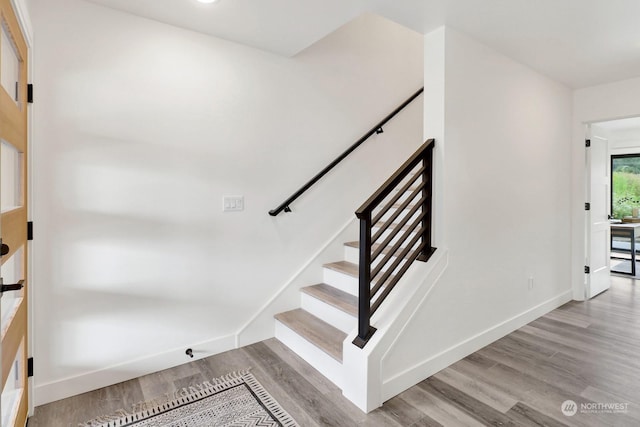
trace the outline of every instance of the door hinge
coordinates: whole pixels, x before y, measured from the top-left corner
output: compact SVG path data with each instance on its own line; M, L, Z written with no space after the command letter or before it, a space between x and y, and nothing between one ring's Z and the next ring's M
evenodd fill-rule
M33 377L34 372L33 361L33 357L27 359L27 373L28 377Z
M33 84L28 84L27 87L27 102L29 103L33 103Z
M9 246L3 243L2 242L2 238L0 238L0 257L6 255L10 252L10 250Z
M590 203L585 203L585 210L588 211L590 210Z
M584 273L586 274L590 274L590 268L589 266L585 266L584 269Z
M31 221L30 220L27 224L27 240L32 241L33 239L33 222Z
M585 145L586 147L590 147L591 145L591 141L590 139L586 139L585 141Z

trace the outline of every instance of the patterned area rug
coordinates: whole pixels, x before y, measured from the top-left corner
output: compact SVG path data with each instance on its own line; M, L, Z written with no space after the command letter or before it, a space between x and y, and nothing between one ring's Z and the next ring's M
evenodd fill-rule
M264 389L249 371L241 371L186 389L160 401L138 404L130 414L123 411L111 416L102 417L81 425L81 427L165 427L264 426L298 427L298 425L293 419Z

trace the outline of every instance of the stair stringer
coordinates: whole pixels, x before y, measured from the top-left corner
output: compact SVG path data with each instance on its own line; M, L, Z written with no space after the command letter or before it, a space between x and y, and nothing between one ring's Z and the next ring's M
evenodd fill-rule
M397 393L389 395L392 390L385 386L382 369L384 357L396 342L398 337L420 309L448 266L448 249L438 249L426 263L415 262L399 282L373 317L371 323L377 330L364 348L360 349L352 343L357 334L356 330L349 334L343 343L343 366L345 377L342 389L345 397L365 412L369 412L379 407L387 400ZM405 378L409 382L414 381L411 387L425 378Z
M358 222L356 216L351 216L349 220L312 255L299 270L294 273L284 284L273 297L266 302L255 315L242 326L235 335L236 348L274 337L274 327L273 318L275 314L297 308L301 306L300 288L322 282L322 265L343 258L344 249L343 244L358 234Z

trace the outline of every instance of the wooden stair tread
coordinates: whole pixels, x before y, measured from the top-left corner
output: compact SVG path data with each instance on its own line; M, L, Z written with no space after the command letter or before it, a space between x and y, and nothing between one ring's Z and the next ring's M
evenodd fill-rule
M351 248L360 249L360 241L356 240L352 241L354 242L345 242L344 244L345 246L349 246ZM388 254L392 247L388 246L382 250L383 255L384 254ZM375 250L379 248L380 247L380 243L374 243L373 246L373 250ZM404 250L405 246L401 246L399 250Z
M359 269L358 265L350 262L344 261L340 261L338 262L324 264L324 267L347 275L353 277L357 279L359 278ZM378 281L378 277L372 281L372 284L376 284ZM389 276L388 280L391 280L394 276L393 274ZM378 276L382 276L381 272Z
M396 210L400 208L404 202L405 201L398 201L391 206L390 209L396 209ZM416 204L412 199L412 202L406 206L403 210L408 211L412 209L416 206ZM376 214L381 211L384 206L385 205L380 205L376 207L375 207L373 211Z
M358 298L355 296L327 284L323 283L302 288L301 291L330 305L342 311L355 317L357 317L358 311Z
M359 241L352 241L350 242L346 242L345 241L344 246L352 247L353 248L359 249ZM388 246L382 250L382 255L387 255L391 250L391 246ZM378 244L373 244L373 249L376 250L380 245ZM397 250L400 252L402 251L406 248L405 247L401 247Z
M358 265L350 262L344 261L339 261L331 263L325 264L324 263L324 267L328 268L341 273L354 277L359 277L359 272Z
M342 363L343 342L348 335L313 315L302 309L296 309L274 315L275 319L291 329L308 341L316 346L336 360Z
M411 193L416 190L420 187L420 183L414 183L413 185L408 188L405 192L406 193ZM394 188L394 190L396 193L400 191L400 188Z
M391 223L388 228L388 230L394 230L398 228L399 227L399 223ZM410 224L406 224L400 228L400 231L405 231L409 229L410 228ZM379 225L377 224L372 227L374 229L380 229L382 224Z

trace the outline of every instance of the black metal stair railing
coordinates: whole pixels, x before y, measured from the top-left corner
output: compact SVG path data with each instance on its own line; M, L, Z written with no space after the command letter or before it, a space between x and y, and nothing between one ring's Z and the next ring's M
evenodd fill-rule
M371 317L378 309L382 303L415 260L427 261L436 250L431 245L433 158L434 139L428 139L355 213L360 222L359 263L359 290L358 335L353 343L360 348L364 347L376 330L371 324Z

